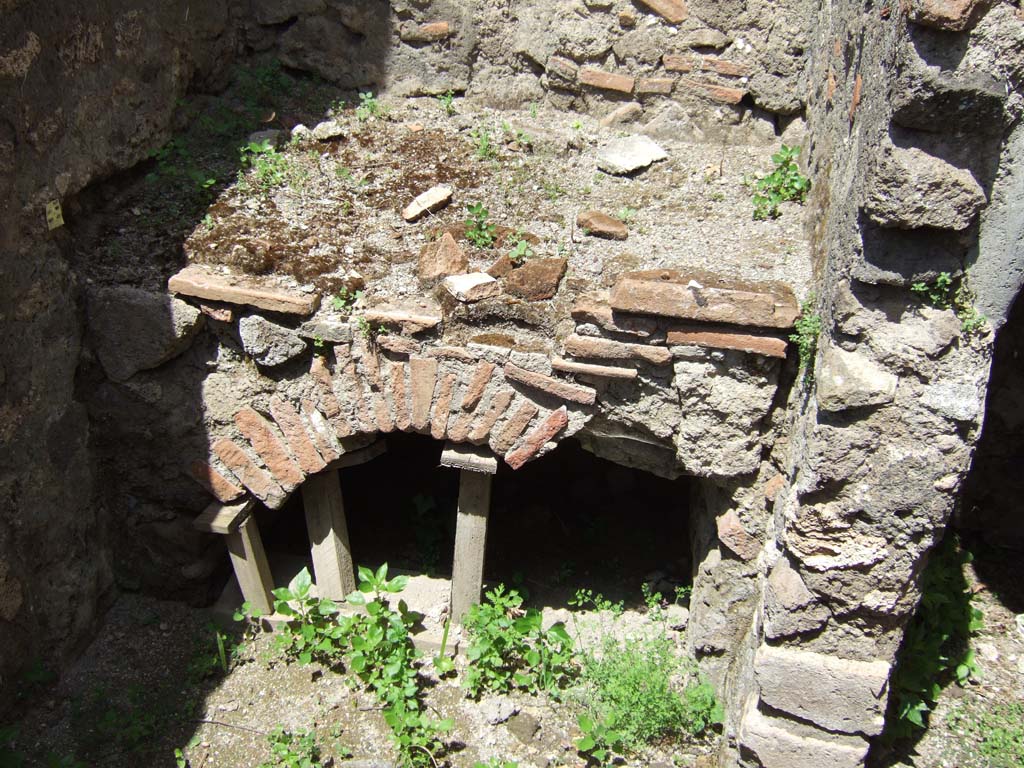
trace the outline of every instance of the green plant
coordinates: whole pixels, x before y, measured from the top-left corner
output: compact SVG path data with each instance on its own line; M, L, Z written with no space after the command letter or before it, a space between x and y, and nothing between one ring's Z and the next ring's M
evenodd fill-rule
M455 671L455 663L453 658L446 655L447 642L451 623L449 618L445 623L439 653L433 659L433 666L439 677L442 678Z
M543 630L542 614L534 608L523 609L521 596L514 590L506 591L503 584L485 594L485 602L471 607L465 618L464 626L469 636L469 643L466 654L469 664L464 677L464 684L471 696L477 697L484 692L507 692L516 688L535 693L543 691L555 695L579 673L574 656L574 644L563 623L559 622Z
M524 239L520 239L516 243L512 250L508 254L509 259L514 265L518 266L522 264L529 258L534 257L534 252L528 241Z
M303 568L291 581L287 587L273 590L275 612L288 618L275 635L275 645L286 657L298 660L302 665L315 661L328 665L338 662L343 650L343 627L337 622L338 606L331 600L314 597L311 593L312 581L308 568Z
M971 289L965 276L956 281L949 272L940 272L932 283L916 282L911 285L911 291L923 302L937 309L953 309L961 323L961 329L964 334L970 335L979 331L986 325L987 319L974 308L975 295Z
M336 310L346 315L350 315L354 307L364 294L361 290L353 290L347 287L342 287L332 298L332 307Z
M977 746L977 751L985 760L985 765L994 768L1017 768L1024 764L1024 703L1016 701L997 703L978 712L966 705L962 705L951 712L947 719L950 726L966 734Z
M680 605L684 603L689 603L692 593L692 585L683 585L675 587L675 597L674 601L676 605Z
M554 180L544 180L542 183L542 187L546 196L551 202L555 202L565 194L565 190Z
M288 180L289 165L286 156L280 153L269 141L265 140L260 142L250 142L240 149L240 161L243 167L250 169L250 177L258 190L265 192L285 184Z
M453 103L454 99L454 93L450 88L446 93L437 95L437 100L446 115L450 117L455 114L456 111Z
M794 201L802 204L806 199L810 186L810 180L800 172L796 161L800 153L800 147L787 147L784 143L779 151L770 157L776 166L772 172L757 180L753 194L754 210L754 219L759 220L779 217L779 204L786 201Z
M189 768L189 761L180 748L176 748L174 751L175 764L176 768Z
M235 648L228 636L223 633L214 625L210 624L207 630L212 633L213 651L210 650L205 636L203 638L203 643L189 665L188 675L191 680L199 682L218 673L225 675L229 672Z
M577 721L583 736L574 743L579 754L587 759L587 765L603 766L612 764L613 753L623 751L622 738L620 732L616 730L616 717L612 714L608 714L605 718L598 720L588 715L582 714L577 717Z
M378 118L383 117L385 113L385 109L372 92L359 93L360 104L355 108L356 119L364 123L372 118Z
M465 206L469 216L465 221L467 238L476 246L482 248L488 248L492 246L496 238L496 225L489 223L489 211L480 203Z
M617 214L618 219L627 224L631 223L638 213L637 209L625 205Z
M288 768L318 768L322 767L320 749L316 742L316 733L312 730L302 730L290 731L279 725L266 735L271 749L272 762L264 762L260 764L260 768L274 768L281 766Z
M349 667L384 705L384 718L391 729L393 738L405 763L416 767L434 765L436 756L445 748L440 736L452 727L452 720L431 720L423 710L416 663L419 656L412 643L410 629L423 617L410 611L404 600L400 600L396 610L391 608L386 596L401 593L409 580L403 575L388 580L388 565L384 564L375 571L365 567L358 567L359 589L348 597L349 604L363 607L365 613L347 617L343 624L343 636L347 647L345 658Z
M475 762L473 768L518 768L518 762L510 761L504 761L498 758L493 758L485 762Z
M606 599L601 593L594 593L589 589L577 589L574 597L569 600L567 604L583 611L588 606L592 606L595 611L610 611L616 616L621 616L624 611L624 601L619 601L616 603Z
M808 383L813 381L813 371L815 354L817 349L818 339L822 330L821 318L815 313L816 298L813 294L801 304L801 314L794 324L795 331L789 336L789 340L797 345L800 369L803 373L804 381Z
M475 144L475 153L478 158L482 160L497 158L497 148L491 128L482 124L475 128L469 133Z
M963 576L963 567L970 559L970 553L961 549L955 536L948 536L932 553L922 577L920 602L917 612L909 624L898 656L896 670L890 682L892 717L888 718L887 739L907 738L926 728L927 718L943 688L954 681L963 686L978 669L969 641L971 635L982 628L983 614L971 605L972 593Z

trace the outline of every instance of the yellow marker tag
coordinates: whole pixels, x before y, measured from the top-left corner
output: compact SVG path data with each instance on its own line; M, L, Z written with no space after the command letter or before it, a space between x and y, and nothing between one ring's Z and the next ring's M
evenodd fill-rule
M49 230L53 230L64 225L61 206L59 200L54 200L47 203L46 208L46 219Z

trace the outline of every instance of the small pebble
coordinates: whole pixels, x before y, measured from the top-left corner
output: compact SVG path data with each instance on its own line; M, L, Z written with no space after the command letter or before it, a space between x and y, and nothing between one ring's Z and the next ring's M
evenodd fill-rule
M159 626L160 631L165 632L169 631L169 625L166 623L160 623Z

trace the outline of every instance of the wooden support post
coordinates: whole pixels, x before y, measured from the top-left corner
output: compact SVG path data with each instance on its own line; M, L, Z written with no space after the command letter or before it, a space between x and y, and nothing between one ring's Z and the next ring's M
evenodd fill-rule
M492 474L461 469L454 562L453 566L451 618L460 624L471 606L480 602L482 588L487 524L490 509Z
M338 470L328 470L307 478L302 487L303 501L310 540L316 585L320 597L340 601L355 590L354 570Z
M237 529L227 535L228 548L232 563L243 597L253 607L265 615L273 614L273 605L271 591L273 582L255 517L249 516L243 520Z

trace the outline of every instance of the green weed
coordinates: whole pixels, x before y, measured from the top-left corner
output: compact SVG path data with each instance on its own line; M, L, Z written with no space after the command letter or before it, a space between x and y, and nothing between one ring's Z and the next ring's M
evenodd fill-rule
M523 264L529 258L534 257L534 252L529 242L525 239L521 239L516 241L515 245L508 255L509 259L513 264L518 266Z
M240 161L243 167L250 169L249 178L259 191L265 192L285 184L288 180L289 163L285 155L280 153L269 141L265 140L260 142L250 142L240 149Z
M271 751L272 761L262 762L258 768L319 768L323 765L321 761L321 751L316 742L316 733L312 730L302 730L290 731L279 725L272 730L267 736Z
M496 225L489 222L489 211L480 203L465 206L469 216L465 221L467 238L476 246L482 248L488 248L492 246L496 238Z
M574 643L561 621L543 630L541 613L533 608L523 609L521 596L514 590L506 591L503 584L485 594L485 602L472 607L466 616L464 625L469 637L467 656L469 663L463 682L471 696L477 697L484 692L500 693L518 689L534 693L543 691L556 696L579 672L574 657Z
M361 290L352 290L347 287L343 287L331 298L332 307L345 315L350 315L354 307L364 294Z
M280 627L274 638L275 647L288 658L297 660L302 664L309 664L314 661L330 666L338 662L344 649L343 637L344 631L337 621L338 607L332 600L316 598L311 594L312 580L308 569L303 568L291 581L287 587L273 590L275 612L288 617L288 621Z
M803 378L806 383L813 381L813 369L818 340L822 330L821 318L814 312L816 299L813 293L806 301L801 304L801 314L794 324L795 331L789 336L789 340L797 345L800 369L803 373Z
M939 309L953 309L961 323L961 330L966 335L972 335L985 327L987 320L974 306L975 296L968 283L966 277L961 277L957 283L949 272L941 272L932 283L918 282L912 283L911 290L922 302Z
M493 159L497 157L497 148L492 130L487 125L479 125L469 133L475 144L475 153L478 158L482 160Z
M616 729L616 719L613 713L599 720L587 715L582 714L578 716L577 721L583 736L574 743L579 754L587 759L587 765L596 766L604 766L613 764L614 753L622 753L624 750L621 733Z
M786 201L805 202L810 186L810 180L800 172L796 160L800 153L800 147L788 147L783 144L779 152L772 155L771 159L775 165L774 171L756 181L753 197L755 221L779 217L779 205Z
M443 94L440 94L436 97L439 104L447 116L453 116L456 112L454 105L454 93L451 89Z
M546 197L552 202L556 202L560 198L565 195L565 190L556 181L550 180L545 180L541 183Z
M1024 703L1017 701L993 704L995 705L977 712L962 705L948 716L949 725L966 733L977 745L977 750L985 760L985 765L994 768L1017 768L1024 764Z
M381 118L387 113L384 107L379 101L372 92L359 93L360 104L355 108L355 117L361 122L365 122L373 118Z
M624 611L624 601L613 602L607 599L600 593L594 593L589 589L577 589L575 596L568 601L569 605L580 610L585 610L588 606L592 607L594 611L611 611L616 617L621 616Z

